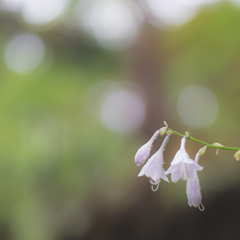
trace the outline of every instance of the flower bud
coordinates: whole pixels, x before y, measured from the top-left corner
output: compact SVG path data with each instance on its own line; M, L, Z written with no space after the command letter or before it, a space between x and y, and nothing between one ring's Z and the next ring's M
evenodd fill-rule
M211 145L219 147L223 147L223 145L219 143L214 143Z
M240 160L240 150L239 150L234 154L234 158L238 161Z
M157 130L148 142L141 147L137 152L135 156L135 162L137 166L139 166L144 163L147 159L149 157L152 146L153 143L160 133L160 130Z
M190 136L190 132L185 132L185 136L188 137Z
M199 150L200 152L200 156L203 156L206 152L207 146L205 146Z
M211 145L219 147L223 147L223 145L219 143L214 143ZM216 155L220 154L219 153L219 149L216 150Z

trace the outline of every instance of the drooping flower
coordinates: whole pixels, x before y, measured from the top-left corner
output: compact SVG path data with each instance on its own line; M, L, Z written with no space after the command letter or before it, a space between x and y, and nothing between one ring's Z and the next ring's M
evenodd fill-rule
M202 200L201 189L199 181L196 170L194 170L193 178L187 180L186 192L187 194L188 202L189 206L199 207L199 208L200 210L204 210L203 205L201 204ZM203 149L200 149L196 155L195 157L195 161L197 164L201 153L201 151ZM201 209L200 206L202 207Z
M186 141L186 137L183 137L181 141L181 146L177 153L175 154L174 158L171 163L171 165L167 171L166 170L166 174L171 174L171 178L172 182L176 183L180 178L183 180L193 179L195 174L195 171L201 171L203 168L196 162L191 159L190 158L186 151L185 147Z
M157 130L153 135L149 141L140 148L137 152L135 156L135 162L137 166L139 166L144 163L147 159L149 157L152 146L153 143L160 133L160 130Z
M145 176L150 178L150 183L154 185L158 185L160 182L161 178L168 182L170 181L168 179L163 168L163 152L169 140L170 136L171 135L167 135L164 140L161 146L157 152L151 157L143 167L138 175L138 177L142 176L146 175Z
M196 172L195 170L193 179L188 179L187 184L186 190L188 201L189 206L192 207L190 206L198 207L201 203L202 199L202 195L201 194L199 180Z

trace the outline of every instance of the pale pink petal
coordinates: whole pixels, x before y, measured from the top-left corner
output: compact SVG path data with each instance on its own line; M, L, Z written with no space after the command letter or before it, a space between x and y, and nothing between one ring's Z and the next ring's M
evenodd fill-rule
M147 162L143 167L138 175L139 177L144 175L150 178L151 183L153 184L157 184L160 182L161 178L169 182L169 181L167 177L163 168L163 152L166 145L170 137L170 135L166 136L160 148Z
M192 206L197 207L199 206L202 200L202 196L201 194L199 180L196 172L196 170L193 178L188 180L187 183L187 188L186 192L187 192L188 203L190 207Z
M147 159L149 157L152 146L153 143L160 133L160 130L157 130L148 142L141 147L137 152L135 156L135 162L137 166L139 166L144 163Z
M172 162L171 161L171 165L169 168L166 172L166 174L171 174L171 178L172 182L176 183L180 178L186 181L194 177L194 172L196 171L200 171L204 168L202 166L198 165L199 164L191 159L190 158L185 149L186 138L184 137L181 141L181 145L179 150L178 151L175 155Z

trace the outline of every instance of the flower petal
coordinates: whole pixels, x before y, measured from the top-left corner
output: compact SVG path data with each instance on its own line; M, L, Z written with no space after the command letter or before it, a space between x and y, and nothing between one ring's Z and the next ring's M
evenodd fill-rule
M204 168L202 166L198 165L199 164L191 159L190 158L185 149L186 138L185 137L181 140L181 144L180 148L175 155L171 163L171 164L170 168L166 171L166 175L167 174L171 173L171 178L172 182L176 183L180 178L183 180L188 181L186 180L191 179L194 177L195 171L200 171Z
M202 196L201 194L199 180L196 172L195 170L193 179L189 179L187 182L186 192L187 192L188 203L190 207L192 206L197 207L199 206L202 200Z
M154 141L158 136L160 134L160 130L157 130L153 135L149 141L140 148L137 152L135 156L135 162L137 166L139 166L144 163L147 159L149 157L152 146L152 145Z
M161 146L157 152L153 155L152 156L143 167L138 175L139 177L144 175L150 178L150 182L154 183L152 184L157 184L160 182L161 178L169 182L169 181L163 168L163 152L166 145L170 137L170 135L166 136Z
M146 175L146 176L151 178L154 182L157 182L161 177L163 171L162 167L163 159L161 156L161 153L159 149L148 161L143 167L138 175L139 176L141 176Z

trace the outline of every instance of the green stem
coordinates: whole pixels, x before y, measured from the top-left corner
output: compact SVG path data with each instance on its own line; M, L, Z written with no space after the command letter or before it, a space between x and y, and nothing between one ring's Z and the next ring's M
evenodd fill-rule
M236 148L223 146L215 146L211 144L209 144L197 139L190 136L187 137L187 138L194 141L202 144L210 148L213 148L227 150L232 150L236 151L240 150L240 148ZM182 137L186 136L182 134L181 134L176 131L171 129L168 126L168 130L172 131L173 133Z

